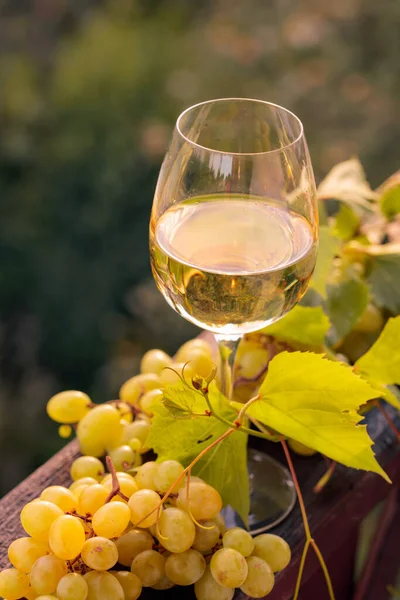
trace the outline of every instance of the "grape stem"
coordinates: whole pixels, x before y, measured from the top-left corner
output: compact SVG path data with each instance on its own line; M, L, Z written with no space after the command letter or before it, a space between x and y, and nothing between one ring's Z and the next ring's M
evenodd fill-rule
M331 478L334 472L337 465L336 461L331 461L329 466L327 470L314 487L313 490L316 494L320 493L329 481Z
M112 460L110 456L106 456L106 461L107 467L112 478L112 488L110 493L107 497L105 503L109 502L117 495L127 502L128 502L129 498L122 493L120 488L120 484L117 476L115 467Z

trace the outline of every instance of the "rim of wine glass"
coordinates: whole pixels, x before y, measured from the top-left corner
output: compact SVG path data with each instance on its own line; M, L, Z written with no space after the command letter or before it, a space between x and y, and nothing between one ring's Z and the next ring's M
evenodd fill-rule
M235 97L227 97L208 100L193 105L184 110L178 117L176 123L176 128L180 136L190 144L195 147L215 153L220 154L234 156L250 156L267 155L283 151L291 147L297 143L304 137L304 127L302 121L293 112L278 104L258 99ZM259 152L229 152L215 149L196 143L185 135L180 128L180 123L183 117L192 110L198 107L223 101L242 101L263 104L270 107L274 107L293 117L295 121L299 124L300 128L298 136L291 142L276 149Z

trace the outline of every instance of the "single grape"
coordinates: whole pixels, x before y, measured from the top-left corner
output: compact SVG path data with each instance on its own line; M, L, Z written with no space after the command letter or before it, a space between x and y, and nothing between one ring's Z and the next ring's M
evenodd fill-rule
M194 372L190 364L191 363L178 362L174 362L170 367L163 370L160 376L160 385L159 387L163 388L166 386L175 384L180 382L183 375L183 373L186 381L190 382L194 374Z
M289 564L291 557L291 552L290 547L284 539L279 536L272 534L262 534L255 537L255 546L252 554L266 561L274 573L282 570Z
M182 488L179 492L177 500L177 506L187 511L190 511L196 520L207 520L216 516L222 508L222 500L220 495L217 490L205 483L199 482L191 482L189 488L189 503L188 500L188 492L187 487Z
M154 550L146 550L137 555L134 559L131 566L131 572L135 574L140 580L144 588L145 587L149 587L155 585L159 581L160 581L165 572L165 559L161 554Z
M209 352L205 352L199 348L194 348L190 353L190 358L187 358L188 364L193 372L203 378L208 378L216 368L216 366L212 359Z
M81 557L84 563L93 570L101 571L111 569L116 563L118 559L118 551L115 543L108 539L103 537L93 537L86 540L81 552Z
M383 328L384 322L383 316L381 310L371 303L370 302L354 326L354 331L358 332L367 333L374 333Z
M85 485L86 486L91 485L98 484L98 480L92 477L84 477L75 481L69 486L69 490L74 493L75 496L75 492L78 488Z
M128 498L129 498L138 490L138 486L134 478L129 475L125 473L126 477L123 477L119 474L117 474L120 487L120 491ZM107 480L102 486L110 493L112 489L112 480ZM121 498L119 496L115 496L111 501L121 501Z
M24 573L29 573L33 565L37 559L49 553L49 549L46 543L38 541L29 537L21 537L12 542L8 549L8 555L10 562L15 568Z
M29 589L29 580L28 575L14 568L8 568L0 572L0 595L8 600L17 600L25 596Z
M67 566L65 561L51 554L40 558L34 563L29 576L30 584L34 590L38 595L51 594L56 591L57 586L61 578L67 574Z
M62 424L67 424L79 422L90 410L91 400L85 393L73 390L67 390L59 393L55 395L48 401L46 409L48 414L51 419Z
M128 444L132 450L136 453L140 453L143 446L142 442L137 438L136 437L132 437L129 441Z
M143 489L156 490L155 477L159 467L154 461L148 461L141 466L136 475L135 480L139 489Z
M158 464L154 474L154 479L155 489L159 492L163 493L167 492L175 481L182 475L184 468L180 463L174 460L166 460ZM183 477L176 485L173 489L173 493L176 493L181 487L185 485L185 477Z
M248 567L245 558L240 553L233 549L229 548L222 548L215 553L211 558L210 567L212 575L217 582L221 585L230 588L240 587L246 579L248 572Z
M220 530L221 534L224 534L226 531L227 530L224 518L222 514L220 513L214 517L214 521L215 521Z
M170 589L176 585L164 574L162 577L155 585L151 586L152 589L160 590L162 591Z
M165 565L165 572L168 578L174 583L181 586L185 586L193 584L202 577L206 568L206 563L204 558L198 551L191 549L184 552L176 554L171 554L167 559Z
M124 471L117 471L116 473L117 477L120 482L124 479L134 480L133 476L128 473ZM103 485L108 485L111 481L112 483L112 475L111 473L107 473L101 481L100 483Z
M261 558L255 556L251 556L246 559L248 567L248 574L246 580L240 587L241 591L245 594L253 598L262 598L271 592L274 586L274 575L269 565Z
M151 424L143 420L135 420L134 422L129 424L124 428L123 437L123 443L127 443L133 438L139 439L142 444L141 452L143 453L147 450L146 445L147 438L150 431Z
M64 512L70 512L77 509L77 502L76 498L72 492L68 489L62 486L51 486L42 491L40 497L41 499L56 504Z
M81 492L79 496L78 506L78 510L79 514L84 515L88 514L93 515L98 509L104 505L109 494L109 490L104 486L100 484L96 484L85 487Z
M64 514L62 510L57 505L47 501L40 500L36 500L25 505L21 511L20 518L22 526L27 533L32 537L40 541L47 542L50 528L52 524L56 519Z
M77 436L82 454L98 457L103 455L106 448L111 447L114 443L122 438L122 434L123 428L118 410L109 404L95 406L79 423L77 429Z
M36 600L41 597L35 592L32 587L29 587L29 588L25 594L25 599L28 600ZM45 600L47 598L53 599L53 596L45 596Z
M165 367L170 366L173 361L171 357L163 351L157 349L153 349L146 352L143 356L140 365L140 369L141 373L153 373L159 375Z
M162 390L158 389L154 389L145 393L141 398L139 402L139 406L142 411L149 416L153 416L153 412L152 407L155 406L160 405L160 400L163 394Z
M131 378L124 383L120 389L119 396L122 401L132 405L136 405L143 394L152 389L160 388L160 379L155 373L142 373L144 374L137 375Z
M178 350L176 354L176 360L179 362L186 362L192 360L193 352L201 350L205 354L212 358L212 347L207 341L202 338L195 338L183 344Z
M131 449L129 445L125 444L117 447L109 451L109 455L117 471L124 470L128 470L134 466L136 457L136 453Z
M146 531L142 529L132 529L119 537L115 542L118 552L118 562L124 566L130 567L134 558L143 551L152 549L154 541L151 535Z
M86 600L125 600L124 590L116 577L110 573L102 571L93 570L87 573L83 576L88 586L88 595Z
M195 595L197 600L232 600L235 590L230 588L224 587L217 583L212 575L209 567L207 567L202 577L195 583L194 587Z
M124 402L119 402L115 405L120 414L121 419L127 423L129 423L133 421L133 416L132 409L131 405L128 404Z
M125 571L111 571L111 574L118 580L122 587L125 595L125 600L137 600L141 594L142 590L142 584L139 578L134 573Z
M58 433L60 437L64 439L68 439L72 434L72 427L69 425L60 425L58 429Z
M88 586L83 576L77 573L69 573L61 578L57 586L56 592L58 600L86 600L88 593Z
M119 537L124 532L128 525L130 520L130 510L126 503L118 501L105 504L94 514L92 521L92 526L96 535L107 538Z
M255 543L253 538L248 532L243 529L239 527L235 527L226 531L222 538L223 546L226 548L232 548L239 552L242 556L247 557L251 555L254 549Z
M312 456L318 453L317 452L317 451L305 445L298 441L293 439L289 439L288 444L292 451L293 451L297 454L303 456Z
M202 527L196 526L196 533L195 540L193 544L193 548L201 552L204 552L214 547L217 543L219 539L220 534L220 530L215 519L201 522Z
M49 532L49 544L52 551L57 557L66 560L71 560L77 557L80 553L85 542L85 531L81 522L78 518L70 515L64 515L57 518L53 523Z
M160 543L169 551L175 553L183 552L189 549L192 545L195 539L195 527L192 520L188 514L179 508L169 507L161 513L158 524L159 532L161 535L159 538Z
M90 477L95 479L100 482L103 477L105 473L105 469L103 463L99 459L92 456L80 456L72 462L71 466L70 471L71 478L75 481L83 478Z
M143 528L147 528L157 522L157 508L160 504L160 497L154 490L146 489L140 489L131 496L128 503L131 513L131 520L133 524Z
M239 345L236 360L236 370L239 377L252 380L264 371L270 360L270 350L262 345L257 341L250 338L244 337Z

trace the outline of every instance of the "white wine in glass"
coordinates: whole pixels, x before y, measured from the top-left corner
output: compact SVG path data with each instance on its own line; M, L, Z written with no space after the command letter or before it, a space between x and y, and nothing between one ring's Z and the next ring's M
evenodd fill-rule
M236 348L243 334L256 331L276 321L292 309L305 293L315 265L318 239L318 217L314 179L302 125L297 117L283 108L263 101L246 99L221 99L199 104L186 110L179 118L161 170L154 200L150 226L150 250L152 270L157 285L169 304L183 317L202 328L213 332L220 348L222 391L231 398L234 383L232 373ZM264 492L268 482L252 481L252 513L250 520L254 530L265 530L282 518L294 501L294 492L288 472L280 466L282 499L274 502ZM251 461L259 471L261 461L266 480L272 468L279 469L266 454L251 452Z

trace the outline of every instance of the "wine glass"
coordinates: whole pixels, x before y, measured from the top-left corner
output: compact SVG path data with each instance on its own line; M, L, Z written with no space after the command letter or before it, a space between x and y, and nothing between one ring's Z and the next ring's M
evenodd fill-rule
M160 173L155 193L150 224L150 245L151 265L156 284L170 306L187 320L213 333L219 346L221 361L221 389L228 398L232 398L234 357L238 344L244 334L259 330L283 317L305 294L315 265L318 241L318 214L314 176L301 121L290 111L269 102L244 98L224 98L201 103L187 109L179 116ZM250 525L254 531L266 530L284 518L295 504L295 493L290 475L284 467L263 453L252 451L249 455L250 482L252 491Z

